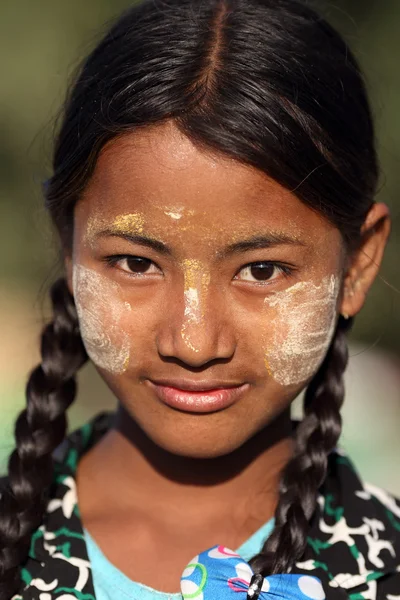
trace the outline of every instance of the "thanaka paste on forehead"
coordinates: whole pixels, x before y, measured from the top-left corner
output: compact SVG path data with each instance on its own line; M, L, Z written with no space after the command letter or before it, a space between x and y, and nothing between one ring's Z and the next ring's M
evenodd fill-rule
M85 237L90 246L92 246L96 236L102 229L109 228L118 233L143 233L145 219L142 213L136 212L138 213L130 213L119 215L110 222L110 220L96 215L89 217L86 228Z
M164 211L164 215L165 214L176 220L181 219L182 215L180 212L178 212Z
M278 383L286 386L300 383L305 381L317 370L325 355L333 336L336 322L336 305L341 281L334 274L323 279L319 286L310 281L300 282L285 290L276 292L265 298L264 303L268 310L269 326L269 332L266 340L264 361L268 372Z
M128 334L121 328L121 323L124 313L132 311L129 303L122 300L120 286L97 272L77 263L73 265L73 284L74 298L78 314L81 336L88 355L95 365L115 374L120 374L126 371L129 363L130 353L130 340Z
M125 213L117 216L111 221L103 217L94 216L89 218L86 230L86 239L91 247L95 237L101 230L109 228L117 233L126 234L144 234L145 220L145 215L141 212L136 212L132 213ZM174 218L174 234L189 231L202 232L202 239L208 240L209 243L216 239L220 239L220 234L227 234L227 227L213 227L212 229L207 225L200 224L195 218L194 222L188 222L185 218L185 223L181 222L177 223L177 218L196 216L200 214L206 214L206 211L197 211L180 206L175 206L157 205L151 204L152 208L155 208ZM233 233L229 232L229 242L239 241L243 235L254 235L254 230L251 224L246 223L245 226L240 226L240 221L236 219L235 226L238 230ZM292 239L300 239L301 236L296 225L291 231ZM162 228L152 221L152 235L158 235ZM277 235L288 232L274 229L270 233Z
M192 216L195 211L187 208L183 206L171 205L158 205L152 203L152 208L156 208L162 211L165 215L170 216L173 220L178 220L185 216Z
M137 233L142 233L144 225L145 219L143 213L129 213L118 216L113 220L112 224L112 228L118 231L124 232L128 230Z

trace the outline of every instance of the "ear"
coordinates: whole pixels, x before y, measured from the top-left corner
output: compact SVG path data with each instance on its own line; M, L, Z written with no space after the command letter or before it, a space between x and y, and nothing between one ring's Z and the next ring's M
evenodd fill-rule
M64 254L64 262L66 274L66 279L68 288L72 296L74 296L73 287L73 262L72 257L70 254L66 254L65 256Z
M349 260L349 264L344 281L344 286L343 297L340 311L343 315L354 316L360 311L365 302L367 294L379 271L382 261L386 244L388 240L391 228L390 215L388 207L382 203L375 203L371 208L367 216L361 229L361 242L359 246L353 253Z

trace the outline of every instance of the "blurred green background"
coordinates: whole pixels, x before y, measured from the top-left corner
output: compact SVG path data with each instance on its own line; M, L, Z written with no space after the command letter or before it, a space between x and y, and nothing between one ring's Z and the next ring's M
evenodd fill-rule
M1 321L0 370L0 473L6 469L6 458L13 445L13 424L17 414L24 404L24 389L28 371L38 360L38 336L43 323L49 316L47 289L59 269L57 240L53 238L42 207L41 182L48 176L55 121L63 100L67 85L79 61L92 47L112 19L130 3L126 0L35 0L7 0L0 4L0 61L1 69L0 104L0 252L0 317ZM344 429L341 441L366 479L400 495L400 434L400 272L399 268L400 246L400 82L399 69L400 45L400 4L398 0L336 0L328 1L313 2L329 20L341 30L359 59L366 75L375 116L382 171L379 199L391 206L393 229L380 277L373 286L366 305L357 319L351 338L351 360L346 376L347 392L344 412ZM114 408L115 400L89 364L79 375L79 395L69 412L71 430L100 410ZM297 402L293 414L299 414Z

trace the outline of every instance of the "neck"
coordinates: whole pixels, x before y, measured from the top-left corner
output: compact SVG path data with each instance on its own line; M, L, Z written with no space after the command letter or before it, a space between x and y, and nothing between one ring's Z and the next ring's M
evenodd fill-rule
M174 455L155 444L143 431L120 404L111 429L82 460L94 490L101 489L102 504L123 511L143 509L150 513L162 506L179 506L180 518L194 519L201 513L201 520L217 518L231 506L240 513L250 512L260 515L261 523L273 515L279 495L279 479L283 469L293 454L292 428L289 410L283 413L239 448L225 456L209 459L197 459Z

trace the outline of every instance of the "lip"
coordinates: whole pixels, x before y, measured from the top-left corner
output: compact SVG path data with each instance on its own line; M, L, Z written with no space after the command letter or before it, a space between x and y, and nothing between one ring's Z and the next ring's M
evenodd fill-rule
M160 380L156 381L146 380L151 389L155 392L160 401L169 406L184 412L205 413L216 412L227 408L237 402L242 395L249 389L249 384L231 384L220 382L195 382L186 380L162 381Z

